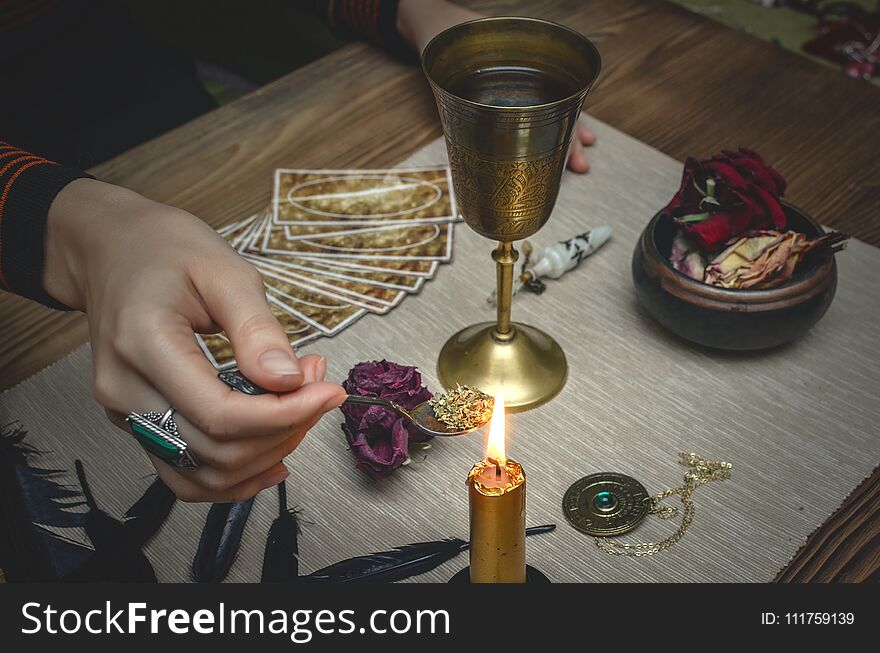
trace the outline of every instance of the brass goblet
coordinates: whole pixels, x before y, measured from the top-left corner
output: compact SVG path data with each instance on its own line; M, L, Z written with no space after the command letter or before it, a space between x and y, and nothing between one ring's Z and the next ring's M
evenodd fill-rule
M518 256L512 242L532 236L545 224L553 209L573 132L586 95L598 75L602 62L594 45L579 33L551 22L527 18L502 17L480 19L451 27L434 38L422 53L422 66L434 93L445 136L457 202L466 224L480 235L500 242L492 255L497 267L497 321L469 326L451 337L442 348L438 362L438 376L446 388L459 383L474 386L494 395L502 389L509 410L525 410L547 402L563 388L567 375L567 361L559 344L545 332L531 326L511 322L513 272Z

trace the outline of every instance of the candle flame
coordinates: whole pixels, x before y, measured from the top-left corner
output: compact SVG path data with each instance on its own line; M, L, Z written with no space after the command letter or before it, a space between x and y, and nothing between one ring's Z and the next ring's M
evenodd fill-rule
M486 458L492 460L502 467L506 465L505 444L505 412L503 392L499 391L495 398L492 415L489 428L489 434L487 443Z

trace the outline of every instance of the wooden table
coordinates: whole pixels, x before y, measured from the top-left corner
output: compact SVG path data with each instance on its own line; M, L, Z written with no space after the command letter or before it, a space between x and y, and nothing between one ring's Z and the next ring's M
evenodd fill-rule
M880 90L660 0L498 0L464 3L488 14L526 14L556 20L584 32L597 43L604 60L603 73L587 104L589 113L676 158L709 155L725 147L747 145L759 151L791 180L786 197L824 223L880 246L880 223L875 216L880 200L876 171L880 129ZM215 226L256 211L268 202L275 167L389 167L441 135L432 97L418 67L398 63L365 44L352 44L259 90L91 170L98 178L129 187L151 198L189 210ZM875 471L812 537L777 579L782 581L877 580L880 572L880 472ZM82 315L55 312L5 294L0 300L0 389L8 388L87 341L87 322Z

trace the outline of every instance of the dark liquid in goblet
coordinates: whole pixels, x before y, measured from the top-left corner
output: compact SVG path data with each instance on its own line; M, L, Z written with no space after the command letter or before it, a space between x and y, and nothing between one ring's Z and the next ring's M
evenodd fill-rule
M568 97L578 92L577 80L560 71L548 71L525 67L499 66L470 71L451 79L446 86L450 93L464 99L486 105L500 107L525 107L551 103Z

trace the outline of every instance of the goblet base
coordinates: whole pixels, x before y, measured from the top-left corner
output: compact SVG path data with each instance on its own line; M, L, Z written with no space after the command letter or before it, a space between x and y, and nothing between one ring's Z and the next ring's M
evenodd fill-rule
M496 323L473 324L453 335L444 345L438 358L438 377L445 389L460 384L475 387L493 396L503 389L505 407L511 412L525 411L544 404L558 394L564 386L567 376L567 362L564 352L555 340L538 328L518 323L512 324L513 337L503 340L494 337Z

